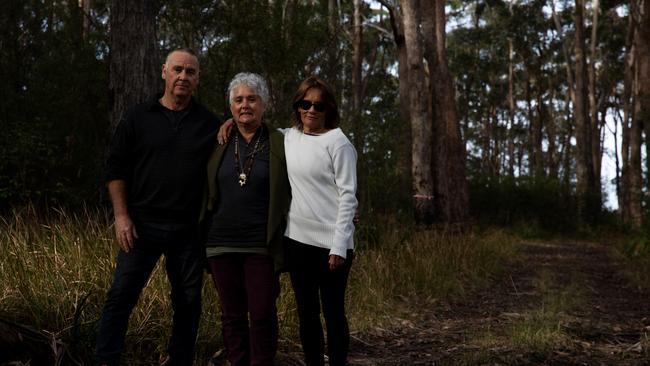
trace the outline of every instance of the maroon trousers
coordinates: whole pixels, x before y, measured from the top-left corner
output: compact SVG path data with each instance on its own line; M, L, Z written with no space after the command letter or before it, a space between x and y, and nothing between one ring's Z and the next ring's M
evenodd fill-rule
M233 253L210 257L208 260L214 283L220 299L221 307L222 333L229 360L232 366L272 365L277 350L278 334L278 327L276 301L280 291L279 276L274 272L273 259L268 255Z

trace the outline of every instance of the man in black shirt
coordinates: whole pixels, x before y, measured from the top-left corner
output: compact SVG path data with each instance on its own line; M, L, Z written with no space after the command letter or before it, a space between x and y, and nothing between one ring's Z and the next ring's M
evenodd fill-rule
M108 293L99 327L96 354L99 365L118 365L123 346L129 317L145 284L161 255L166 256L166 270L171 286L171 297L173 309L173 327L165 365L193 365L194 349L201 309L200 297L203 273L203 249L198 240L197 223L207 160L212 150L220 122L216 116L192 99L192 94L199 82L199 62L194 52L188 49L178 49L169 54L162 68L162 77L165 82L164 94L149 102L138 105L128 111L118 126L112 141L107 164L106 179L115 217L115 232L120 249L112 285Z

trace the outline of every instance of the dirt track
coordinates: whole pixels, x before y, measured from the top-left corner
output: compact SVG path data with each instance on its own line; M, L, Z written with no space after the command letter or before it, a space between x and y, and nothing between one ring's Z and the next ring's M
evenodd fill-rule
M410 311L418 314L411 320L404 320L392 329L385 329L374 335L354 334L351 347L350 365L596 365L650 365L650 295L631 285L625 278L621 265L614 260L605 245L589 243L529 243L524 246L523 259L511 265L489 287L465 297L463 301L449 304L432 304L425 306L417 301L410 305ZM561 293L566 301L575 301L568 311L562 312L552 331L561 336L544 349L528 349L508 338L512 327L549 306L544 293ZM293 346L285 345L279 361L287 365L300 365L298 354Z

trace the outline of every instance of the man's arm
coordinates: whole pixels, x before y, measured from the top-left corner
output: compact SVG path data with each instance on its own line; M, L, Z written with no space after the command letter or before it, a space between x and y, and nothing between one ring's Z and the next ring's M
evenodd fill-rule
M134 225L128 213L126 201L126 182L123 180L110 180L107 185L113 208L115 223L114 225L116 237L120 248L126 252L129 252L133 247L134 241L138 236Z

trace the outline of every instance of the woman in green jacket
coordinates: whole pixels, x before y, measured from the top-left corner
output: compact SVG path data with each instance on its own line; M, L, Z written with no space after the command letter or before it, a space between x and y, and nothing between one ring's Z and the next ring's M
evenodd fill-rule
M204 205L204 218L206 226L206 254L211 274L221 302L222 331L228 359L233 366L272 365L277 348L278 331L276 301L280 291L279 273L283 265L282 236L290 199L290 190L286 168L283 135L262 122L264 113L269 101L268 85L260 75L249 73L239 73L232 79L228 91L230 108L236 127L232 129L226 144L216 146L208 164L207 198Z

